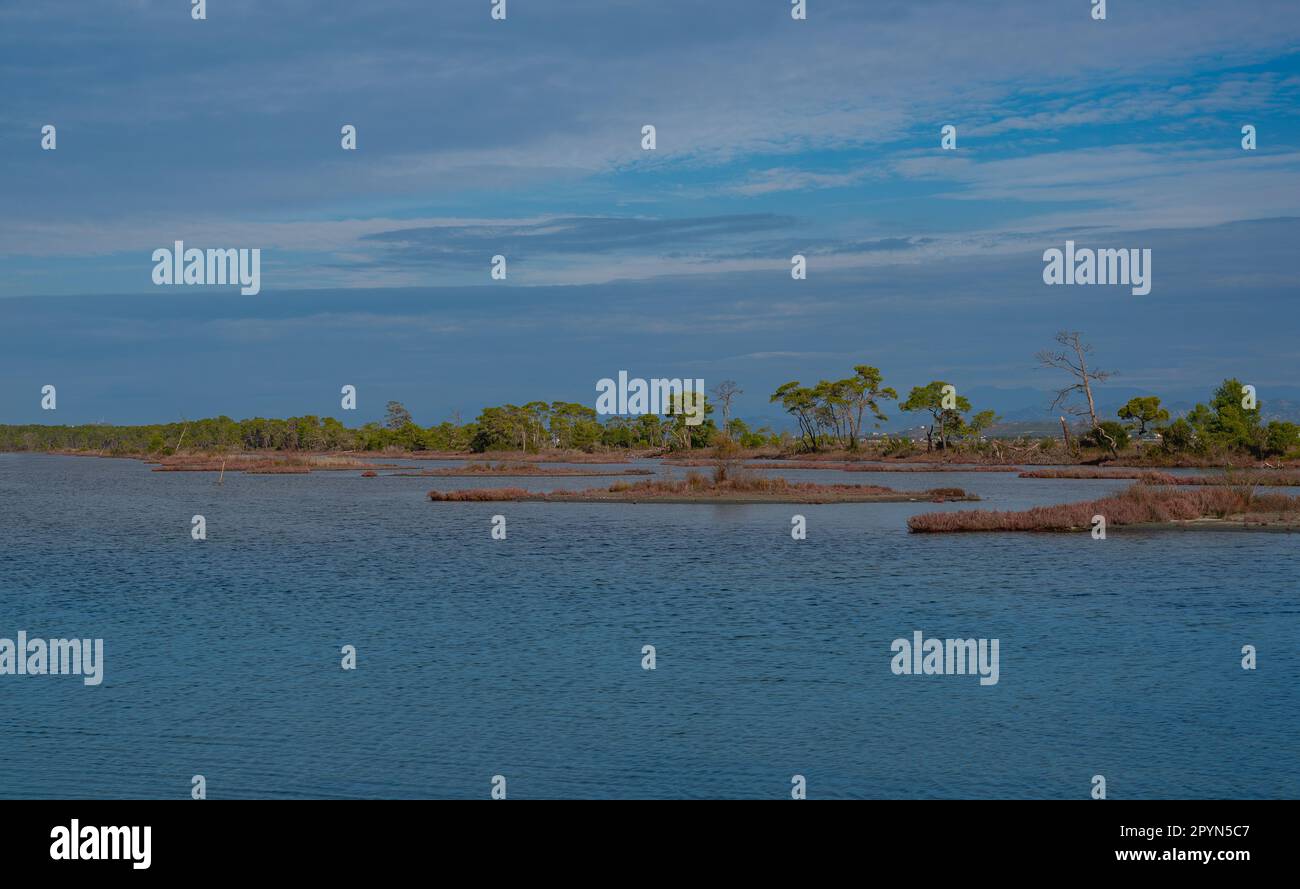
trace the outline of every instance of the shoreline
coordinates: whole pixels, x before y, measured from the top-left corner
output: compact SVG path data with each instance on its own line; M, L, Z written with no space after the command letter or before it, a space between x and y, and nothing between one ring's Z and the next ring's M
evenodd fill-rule
M448 491L429 490L427 497L433 502L479 503L488 502L728 504L801 504L815 505L839 503L976 502L980 497L956 488L931 489L924 491L897 491L877 486L793 484L777 478L760 485L731 483L651 481L632 484L616 483L608 487L573 491L536 492L518 488L477 488Z
M306 465L312 469L409 469L385 461L397 460L481 463L494 460L503 463L595 465L625 465L641 459L668 467L692 468L713 467L721 460L706 450L694 452L629 451L624 454L589 453L584 451L529 452L509 451L232 451L228 453L197 451L182 455L128 454L54 448L47 450L4 450L0 454L93 457L112 460L135 460L165 468L166 472L219 472L221 460L226 460L226 472L238 472L240 460L289 465ZM947 459L929 453L892 458L843 451L820 454L774 454L763 450L748 450L722 460L762 472L774 469L829 470L848 472L1018 472L1029 478L1050 477L1032 473L1062 472L1060 478L1124 478L1136 473L1159 473L1165 469L1196 469L1267 473L1300 472L1300 463L1283 461L1211 459L1207 457L1182 457L1168 460L1098 459L1084 455L1073 461L1031 459L988 460L978 455L954 454ZM1119 470L1112 477L1107 474L1109 469Z
M1186 520L1177 520L1110 525L1107 530L1108 534L1135 531L1188 531L1249 532L1259 531L1277 533L1300 533L1300 521L1282 522L1258 520L1249 516L1225 517L1209 517ZM1078 534L1091 532L1091 526L1030 529L960 528L943 531L920 531L914 533L939 534L949 533L962 534L1011 533L1026 534Z
M923 496L907 496L908 492L901 492L896 495L880 495L868 497L818 497L814 495L794 498L776 495L707 495L696 497L676 495L654 496L624 496L612 494L588 495L584 492L557 496L558 491L496 498L469 499L433 498L433 502L483 503L492 502L519 502L573 503L670 504L708 504L729 505L762 504L825 505L860 503L900 503L923 502L936 503L970 501L979 501L977 497L935 499Z
M1204 486L1189 488L1164 487L1139 483L1111 496L1095 500L1036 507L1017 511L975 510L923 513L907 519L908 532L926 534L1007 532L1022 533L1101 533L1101 540L1111 530L1124 528L1156 530L1160 529L1237 528L1244 530L1300 530L1300 497L1272 493L1258 494L1221 486Z
M545 467L528 464L516 466L488 466L481 462L475 462L465 467L428 470L389 472L385 477L498 478L583 478L649 476L654 474L653 469L631 468L607 471Z

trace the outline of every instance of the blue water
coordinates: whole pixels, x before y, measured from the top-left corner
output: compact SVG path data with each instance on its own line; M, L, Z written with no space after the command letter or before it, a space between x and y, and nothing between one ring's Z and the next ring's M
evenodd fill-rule
M0 676L0 797L189 797L191 775L205 775L209 797L489 797L492 775L505 775L510 797L788 797L792 774L806 775L809 797L1088 797L1093 774L1105 775L1109 797L1300 797L1300 598L1295 534L1197 531L1054 535L908 535L904 520L918 511L969 508L967 504L687 505L429 503L426 490L498 483L476 479L360 478L357 472L267 476L155 473L137 461L0 454L0 637L103 637L106 678L95 688L72 676ZM1091 498L1125 483L1018 479L1013 473L874 474L792 471L789 478L883 484L900 489L961 485L1000 509ZM916 630L928 636L1000 639L1000 683L983 688L974 676L893 676L889 643ZM538 479L502 482L536 488L596 486L610 479ZM790 539L790 515L807 515L808 540ZM490 517L506 515L508 540L490 540ZM191 515L207 517L208 540L190 539ZM1259 670L1241 669L1242 645L1258 647ZM357 646L358 670L340 669L342 645ZM657 646L657 670L641 669L642 645Z

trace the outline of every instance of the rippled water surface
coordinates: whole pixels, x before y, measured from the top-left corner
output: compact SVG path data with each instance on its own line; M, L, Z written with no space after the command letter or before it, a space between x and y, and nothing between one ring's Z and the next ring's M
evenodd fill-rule
M0 676L0 797L188 797L191 775L205 775L209 797L488 797L492 775L506 775L510 797L787 797L792 774L807 776L809 797L1088 797L1092 775L1105 774L1110 797L1300 797L1300 579L1296 534L1193 531L1055 535L908 535L908 515L969 504L695 505L429 503L425 491L497 482L330 473L278 476L155 473L137 461L0 454L0 637L103 637L106 679L96 688L66 676ZM1014 473L876 474L791 470L789 479L885 484L900 489L961 485L1000 509L1093 498L1126 482L1018 479ZM1000 683L983 688L974 676L893 676L889 643L917 629L929 636L1000 639ZM610 479L502 480L529 488L588 487ZM808 540L790 539L790 515L807 516ZM1242 645L1258 647L1259 670L1240 669ZM490 540L490 517L507 516L508 540ZM190 517L206 516L208 541L190 539ZM358 670L340 669L342 645L357 646ZM640 668L644 644L657 646L657 670Z

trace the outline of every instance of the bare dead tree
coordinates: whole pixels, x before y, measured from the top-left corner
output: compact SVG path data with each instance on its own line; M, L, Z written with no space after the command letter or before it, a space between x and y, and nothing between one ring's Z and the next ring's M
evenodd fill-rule
M1054 338L1061 348L1057 350L1046 349L1039 352L1036 357L1042 368L1064 370L1075 379L1075 383L1058 390L1049 410L1064 406L1067 413L1077 417L1087 416L1096 435L1107 442L1112 455L1117 454L1117 444L1114 438L1100 426L1091 384L1104 382L1115 375L1111 372L1088 368L1087 357L1092 351L1091 345L1082 342L1080 331L1059 331ZM1086 405L1070 404L1071 397L1081 392L1084 397Z
M188 426L188 421L184 421L184 425L179 437L174 453L179 454Z
M730 438L729 421L732 398L744 393L735 382L730 380L725 380L717 385L713 390L713 395L721 405L723 416L723 431L724 437Z

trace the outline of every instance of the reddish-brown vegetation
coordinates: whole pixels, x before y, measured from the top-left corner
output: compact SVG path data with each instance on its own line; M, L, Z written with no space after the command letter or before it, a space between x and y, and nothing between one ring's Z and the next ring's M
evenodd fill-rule
M1236 470L1220 473L1200 475L1179 475L1151 470L1117 470L1088 467L1067 467L1021 472L1019 477L1043 479L1130 479L1153 485L1210 486L1264 486L1269 487L1300 486L1300 473L1292 471L1268 471Z
M637 468L608 471L562 467L551 467L530 463L519 462L495 464L480 462L469 463L462 467L425 470L417 472L393 473L397 475L419 477L595 477L634 475L643 476L653 474L652 470Z
M769 460L742 464L745 470L824 470L851 472L909 472L914 473L937 472L1018 472L1020 467L1011 465L1000 466L977 464L954 464L885 463L862 461L846 462L828 461ZM694 468L713 467L719 462L715 459L665 460L665 465Z
M783 478L734 477L716 481L695 473L689 473L685 479L655 479L636 482L617 482L609 486L608 491L616 493L630 491L639 493L669 494L705 492L712 493L735 493L742 492L781 493L804 490L851 491L867 494L896 493L889 488L871 485L827 485L791 482Z
M434 501L462 502L503 501L514 501L530 499L536 499L533 493L521 488L496 488L492 489L468 489L442 492L436 491L429 491L429 498Z
M256 474L304 474L313 471L334 471L379 468L394 468L389 464L378 464L345 457L318 455L305 455L283 456L271 458L246 455L217 456L201 454L164 457L154 468L154 472L220 472Z
M491 452L491 456L496 457L503 461L532 463L537 462L544 463L551 462L581 464L624 464L635 458L658 456L656 452L622 451L615 453L591 453L575 450L561 450L557 449L540 453L522 452ZM395 454L405 459L443 461L486 459L490 454L467 452L414 451Z
M863 502L903 502L917 500L972 500L979 499L958 488L941 488L915 492L905 492L875 485L826 485L790 482L783 478L734 478L716 481L692 472L686 479L655 479L638 482L617 482L607 487L575 491L530 492L519 488L477 489L428 493L434 501L521 500L556 502L780 502L806 503Z
M1106 469L1082 466L1071 466L1024 471L1019 474L1019 478L1050 479L1095 479L1140 480L1161 484L1178 484L1178 479L1173 475L1150 470L1130 469Z
M1210 519L1238 522L1244 525L1272 525L1295 526L1300 522L1300 499L1276 494L1255 494L1249 491L1221 486L1192 490L1182 490L1137 484L1116 495L1091 501L1034 508L1020 512L979 510L921 514L908 519L908 528L915 532L1014 531L1077 531L1091 528L1094 515L1104 516L1108 527L1128 525L1184 523Z

